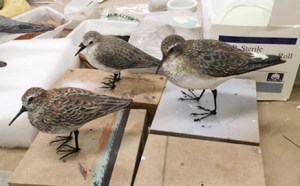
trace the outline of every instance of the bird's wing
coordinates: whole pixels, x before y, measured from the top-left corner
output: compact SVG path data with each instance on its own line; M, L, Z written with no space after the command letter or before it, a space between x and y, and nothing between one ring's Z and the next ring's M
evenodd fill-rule
M133 101L129 99L122 99L103 95L99 95L86 90L78 89L66 88L70 90L65 91L62 89L56 89L57 93L52 95L57 96L51 100L54 102L49 104L50 109L56 113L61 113L58 115L53 115L53 117L60 117L56 119L60 121L65 121L71 124L78 125L106 115L124 108Z
M214 40L197 40L187 46L185 50L185 55L190 58L189 62L192 63L193 67L205 74L216 77L223 77L241 74L252 70L247 66L256 60L251 58L251 53L243 51L228 44Z
M122 40L118 38L113 38L111 42L110 41L106 41L102 43L100 43L99 48L99 53L98 58L97 60L102 62L105 66L113 68L122 69L132 68L136 68L151 67L158 66L159 62L159 60L149 55L137 48L127 42ZM101 60L104 59L106 60Z

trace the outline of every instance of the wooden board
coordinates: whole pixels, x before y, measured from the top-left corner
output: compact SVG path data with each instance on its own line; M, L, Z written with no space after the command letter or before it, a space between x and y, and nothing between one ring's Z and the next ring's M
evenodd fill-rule
M113 170L109 184L111 186L119 186L124 185L129 186L133 180L135 176L141 157L144 146L145 134L141 132L144 130L141 124L146 122L145 119L146 114L145 110L135 110L131 113L127 123L121 144L115 164Z
M93 91L97 93L102 94L118 97L132 98L134 102L131 107L137 109L147 109L147 117L150 125L152 121L158 105L166 83L166 79L164 76L151 74L137 73L128 72L127 70L121 72L121 80L117 82L116 87L113 91L102 88L103 84L104 78L109 77L113 73L109 73L98 70L88 69L74 69L66 72L52 87L75 87L82 88Z
M151 133L177 136L181 136L219 141L257 145L259 144L259 132L256 95L255 82L256 81L243 79L232 79L218 86L217 107L217 114L209 117L198 122L194 122L194 116L190 116L190 113L200 113L204 111L197 108L198 105L211 109L213 108L213 99L211 91L208 89L199 102L193 101L178 101L178 98L183 97L181 89L170 83L168 83L162 97L150 130ZM195 92L195 93L200 95L201 91Z
M130 182L137 155L143 127L145 122L146 111L139 111L140 117L129 116L129 121L127 124L122 118L126 117L126 113L122 112L114 113L92 121L83 126L79 131L79 143L81 148L80 152L67 158L66 161L60 160L56 153L56 149L57 145L49 145L49 142L54 139L55 135L39 133L23 159L15 170L9 181L9 186L29 186L33 185L50 186L56 186L60 185L69 186L89 186L98 183L98 186L105 185L110 182L110 178L115 179L111 171L120 172L125 170L123 178ZM118 151L123 155L125 150L127 155L135 158L129 158L126 162L119 162ZM122 141L118 145L116 142L120 136ZM119 132L123 128L123 133ZM131 113L136 111L132 110Z
M259 146L255 146L218 142L187 138L149 134L140 167L135 182L135 186L140 186L149 185L153 186L170 185L195 185L199 186L202 184L205 186L254 186L264 186L265 184L262 157Z

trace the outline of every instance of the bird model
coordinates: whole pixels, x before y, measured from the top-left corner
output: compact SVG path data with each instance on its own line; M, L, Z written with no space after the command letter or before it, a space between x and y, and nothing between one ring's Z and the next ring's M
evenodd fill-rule
M160 65L157 70L158 71L162 66L163 72L172 83L180 87L188 89L193 94L191 95L183 92L188 98L186 99L193 99L199 101L205 90L206 89L211 89L214 97L214 109L210 110L199 106L199 108L206 111L206 113L191 113L195 116L200 115L202 116L193 121L199 121L211 115L216 114L217 106L216 100L217 98L217 91L216 87L225 81L238 75L287 62L283 60L282 61L280 56L272 55L268 55L257 53L244 51L221 41L208 39L206 40L186 40L182 37L178 35L170 35L163 40L161 46L161 50L163 54L163 58ZM201 89L203 90L199 97L197 96L191 91L195 89ZM184 97L179 100L186 100Z
M120 71L124 69L137 68L142 68L157 67L161 61L146 53L125 41L119 38L112 36L101 35L101 34L95 31L90 31L84 34L82 42L79 46L80 48L75 55L79 54L82 50L87 49L86 56L89 63L96 68L104 71L113 73L112 78L105 78L110 80L104 83L104 88L115 89L115 83L120 80Z
M129 105L132 101L131 99L122 99L103 95L99 95L90 91L82 89L69 87L47 90L38 87L34 87L27 90L22 97L22 106L20 110L9 124L10 126L19 115L26 111L28 112L28 118L32 126L44 133L56 133L54 134L70 132L70 136L57 136L58 139L51 142L51 143L62 142L60 146L57 149L57 153L64 154L60 159L62 159L80 150L78 140L79 128L88 122L95 119L106 115L124 108ZM72 132L75 136L75 148L66 144L72 139Z
M0 33L7 33L12 34L23 33L42 32L43 32L55 29L52 27L40 25L29 23L18 21L13 19L7 18L3 16L0 16Z
M0 15L0 43L4 43L8 41L12 40L20 36L20 34L30 33L43 32L49 31L54 29L54 27L52 27L23 22L8 18L5 17Z

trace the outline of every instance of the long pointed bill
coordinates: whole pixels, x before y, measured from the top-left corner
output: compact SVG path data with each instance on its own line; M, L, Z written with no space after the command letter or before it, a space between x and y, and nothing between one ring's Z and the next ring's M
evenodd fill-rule
M10 126L22 113L27 111L27 110L23 105L22 108L20 110L17 114L12 120L9 124L8 126Z
M80 48L75 55L75 56L79 54L80 52L86 48L86 46L82 43L81 42L79 46Z
M165 56L164 55L155 73L155 74L159 74L158 73L163 64L166 60L168 58Z

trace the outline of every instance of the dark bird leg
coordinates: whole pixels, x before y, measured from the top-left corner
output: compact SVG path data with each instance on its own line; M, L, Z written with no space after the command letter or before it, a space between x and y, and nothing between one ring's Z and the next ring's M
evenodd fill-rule
M67 136L56 136L56 140L51 141L50 144L51 145L53 143L62 142L57 148L57 150L61 148L72 139L72 132L69 132L71 133Z
M79 151L80 151L78 140L78 137L79 131L77 130L74 131L75 141L75 147L73 147L69 145L66 144L62 147L66 147L68 149L58 149L57 152L58 155L63 154L65 154L61 157L59 158L62 159L66 157Z
M194 119L195 122L200 121L212 115L216 115L217 105L216 100L217 102L217 90L215 89L213 90L211 90L213 95L214 101L214 109L212 110L205 108L201 106L198 106L199 109L206 111L206 113L192 113L189 115L196 116L200 116L198 115L202 116L202 117Z
M194 90L189 89L188 90L191 94L191 95L183 91L181 91L184 96L184 98L180 98L177 100L183 101L190 100L194 100L198 102L201 98L203 95L205 91L205 90L204 88L199 96L198 96L192 91Z
M112 90L115 88L115 83L119 81L120 81L121 77L120 79L120 73L116 74L113 74L112 76L104 78L109 80L107 81L109 82L101 82L106 86L101 87L104 88L108 88Z

